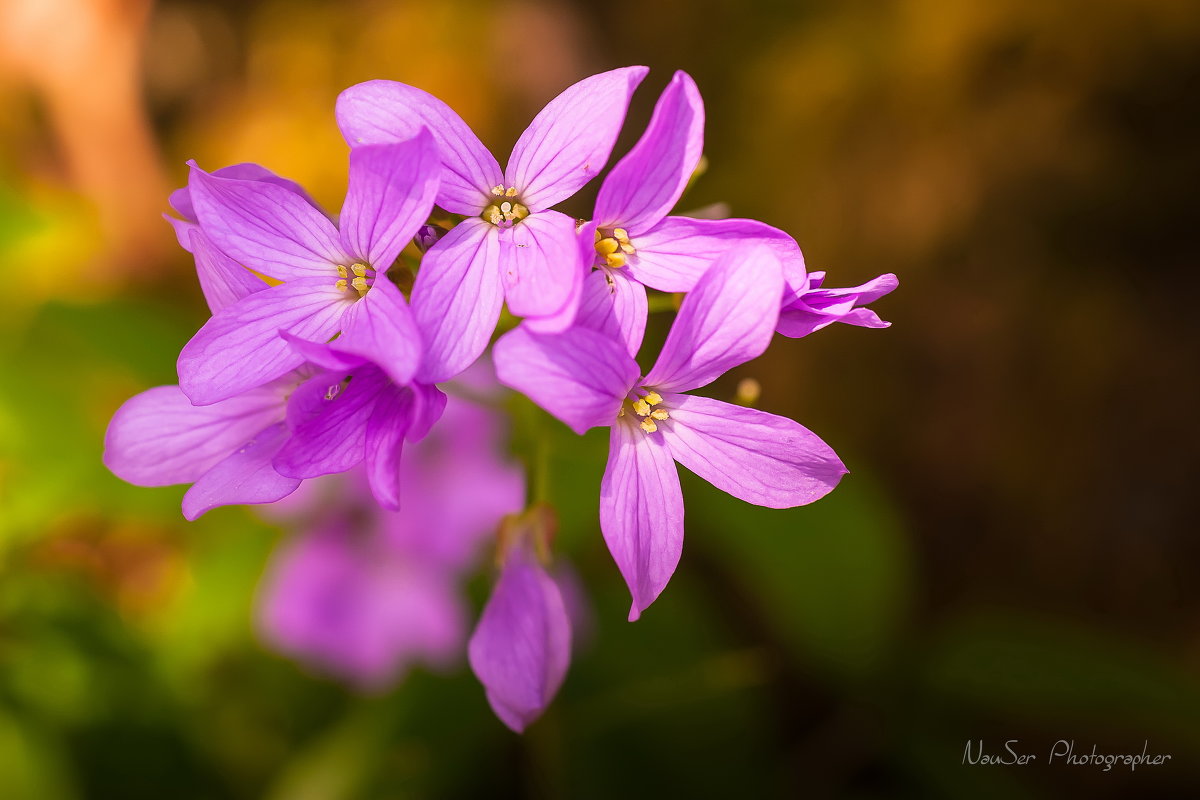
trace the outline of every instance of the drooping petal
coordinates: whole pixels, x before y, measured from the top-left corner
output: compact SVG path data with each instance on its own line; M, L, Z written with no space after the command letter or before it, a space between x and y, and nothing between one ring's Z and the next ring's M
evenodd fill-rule
M290 477L307 478L347 471L362 461L365 455L366 427L379 393L388 382L381 370L368 366L355 372L351 380L336 391L330 391L329 373L317 376L298 388L289 400L288 416L293 435L275 457L273 465L280 474ZM293 406L301 411L293 413Z
M415 408L414 393L409 389L390 385L382 389L366 424L365 445L365 457L369 484L376 501L386 510L397 511L400 507L400 459L406 434L411 424Z
M417 442L423 439L442 416L447 406L447 395L432 384L415 383L410 387L414 394L414 406L410 425L405 435L407 440L411 442Z
M610 452L601 487L600 504L600 524L606 543L631 592L632 602L629 620L634 621L659 595L676 569L682 552L684 507L677 470L663 439L657 434L646 434L635 425L622 421L612 426L610 437Z
M521 392L580 435L592 427L613 424L623 400L639 377L638 365L626 352L623 342L584 328L573 328L561 334L541 335L518 328L501 337L492 348L497 377L501 383Z
M189 249L194 255L198 279L206 301L213 315L248 295L267 288L266 283L217 249L198 226L192 226L189 235Z
M842 289L819 289L825 273L814 273L814 277L809 282L809 289L785 304L781 312L777 330L780 334L792 338L799 338L838 322L869 328L885 328L890 326L889 322L881 320L875 312L862 306L892 292L899 284L894 274L885 274L857 287Z
M212 317L182 349L178 362L180 387L195 404L204 405L222 400L274 379L299 366L304 360L278 333L283 329L298 337L315 341L326 341L339 331L341 318L348 306L345 293L337 291L331 281L321 278L307 278L288 282L251 294Z
M708 220L674 216L665 218L648 231L633 238L636 254L626 263L630 276L649 287L668 292L690 291L699 279L718 257L732 249L744 250L756 243L766 244L774 251L782 264L785 282L789 285L802 286L805 278L804 258L796 242L784 232L758 221L741 219Z
M189 190L200 224L215 245L230 258L262 274L280 280L335 275L334 267L350 260L331 221L294 192L272 183L215 177L192 165Z
M630 356L636 356L642 342L647 321L648 307L646 291L643 285L629 278L624 270L600 268L592 271L585 280L581 299L575 322L577 326L594 330L610 338L623 341Z
M690 76L678 70L657 101L650 124L637 143L606 177L600 189L595 210L595 220L603 228L624 227L632 236L649 229L669 213L682 194L701 157L703 148L704 108L698 89Z
M548 208L572 195L601 171L606 163L622 126L631 96L649 70L645 67L635 66L617 69L591 76L569 87L544 107L517 141L505 173L505 185L515 187L522 201L532 210L536 211Z
M394 81L372 80L348 88L339 95L336 106L336 115L341 132L351 147L398 141L414 137L422 126L427 127L437 143L443 168L436 204L453 213L477 216L487 204L488 190L502 182L503 176L496 160L462 119L442 101L419 89Z
M362 299L354 303L344 316L342 323L342 335L332 345L334 350L359 356L381 366L397 384L407 384L412 380L420 364L422 349L421 338L412 312L398 288L384 276L380 276Z
M283 404L277 387L263 387L211 405L195 407L176 385L153 388L131 398L120 407L111 420L105 438L104 464L119 478L139 486L160 486L192 482L254 437L260 431L281 419Z
M576 282L583 278L573 220L564 214L554 211L544 211L531 215L510 229L500 231L500 266L506 301L511 312L518 317L548 317L560 311L577 289Z
M670 420L658 426L672 456L684 466L719 489L750 503L771 508L787 508L811 503L829 493L847 471L835 452L816 435L791 419L703 397L666 394L663 407L669 409Z
M570 661L571 637L570 620L558 586L537 562L522 549L517 549L509 558L469 642L468 653L472 670L485 688L489 704L504 724L519 733L540 716L560 688Z
M686 296L656 363L646 378L645 385L669 391L683 391L707 385L725 372L762 354L770 343L778 317L783 288L780 263L772 250L762 244L728 252L715 263Z
M412 291L412 309L424 346L422 365L417 376L422 382L433 383L448 380L471 365L485 350L499 318L503 297L499 268L499 241L496 227L477 218L470 218L460 223L426 253Z
M367 363L367 358L337 350L327 343L315 342L297 337L285 331L281 331L279 335L298 353L310 364L333 373L339 373L339 377L346 374ZM340 343L340 338L333 341Z
M351 150L348 190L339 219L340 232L347 250L373 267L381 275L389 268L429 216L438 185L439 167L438 150L428 129L422 128L414 138L394 143L363 146Z
M271 503L289 495L300 485L300 480L279 475L272 466L272 460L289 436L286 423L280 422L263 430L239 449L209 470L185 493L182 506L185 518L192 521L211 509L226 505Z

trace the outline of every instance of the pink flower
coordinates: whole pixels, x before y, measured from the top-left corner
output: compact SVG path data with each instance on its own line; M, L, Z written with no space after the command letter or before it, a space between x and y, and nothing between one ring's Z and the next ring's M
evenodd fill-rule
M579 327L557 335L542 335L520 328L503 336L494 347L498 379L525 394L580 434L593 426L611 425L609 458L601 489L600 520L605 540L633 595L631 621L653 602L675 571L682 549L684 507L675 460L723 491L754 504L783 509L813 502L831 491L847 471L835 453L818 437L794 421L772 414L684 393L711 383L727 370L761 355L773 336L783 292L782 266L773 251L764 244L727 252L700 279L686 297L655 366L643 378L622 339Z
M437 187L436 152L428 132L403 142L356 149L351 155L349 187L337 226L294 190L270 182L216 177L193 166L189 191L203 233L219 252L238 264L283 283L244 296L219 310L182 349L178 364L181 390L197 405L214 403L284 375L303 363L303 357L278 335L282 330L300 338L323 342L340 333L339 347L377 362L401 384L411 380L420 360L421 348L409 310L399 290L383 276L429 214Z
M376 80L350 87L337 98L337 117L345 139L353 148L408 138L421 126L427 127L438 142L443 168L436 204L466 218L427 251L412 292L413 311L419 323L436 333L424 345L433 356L420 379L432 382L443 380L467 367L484 351L505 301L516 316L548 319L547 324L560 330L572 321L554 316L577 296L580 272L573 219L550 208L573 194L603 169L623 123L629 99L647 72L646 67L627 67L595 75L573 85L549 103L519 137L505 171L455 111L428 93L401 83Z

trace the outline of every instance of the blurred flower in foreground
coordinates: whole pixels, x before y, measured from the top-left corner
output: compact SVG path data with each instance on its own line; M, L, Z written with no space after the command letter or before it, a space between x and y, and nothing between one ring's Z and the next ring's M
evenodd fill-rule
M441 668L456 661L464 649L468 611L459 585L504 515L519 510L524 501L523 471L499 454L503 430L496 414L480 406L451 396L441 425L411 449L401 463L402 510L393 514L375 505L362 470L310 482L302 492L270 510L299 531L274 555L261 590L259 618L262 635L275 648L365 689L387 689L413 662Z

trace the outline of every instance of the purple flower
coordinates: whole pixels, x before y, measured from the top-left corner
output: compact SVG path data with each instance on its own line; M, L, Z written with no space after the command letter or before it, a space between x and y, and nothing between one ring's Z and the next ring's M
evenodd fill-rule
M791 299L785 299L785 304L781 312L777 331L786 337L799 338L836 322L871 328L887 328L892 323L881 320L875 312L863 306L893 291L899 285L895 274L885 274L857 287L842 289L822 289L825 272L814 272L808 274L804 289Z
M204 406L194 406L177 386L159 386L135 396L121 406L110 421L105 440L104 464L117 476L135 485L152 486L193 483L183 498L183 516L192 521L210 509L221 505L271 503L289 494L299 486L300 480L279 475L271 463L290 435L285 420L286 398L309 378L310 372L301 370L227 400Z
M214 314L248 294L267 288L268 284L220 251L204 233L197 221L189 189L185 187L172 192L169 202L173 209L181 215L181 219L164 214L164 218L172 225L180 245L194 255L200 286L209 308ZM316 204L298 184L274 173L258 164L244 163L216 170L212 175L223 178L265 182L280 186L293 192L315 208Z
M726 371L760 355L771 341L783 293L782 266L772 249L762 244L726 252L699 280L684 302L655 365L644 378L623 341L580 326L558 335L541 335L520 328L503 336L494 347L499 381L521 391L580 434L593 426L611 425L609 458L601 489L600 518L604 538L633 595L630 619L636 619L664 588L680 559L683 534L683 500L674 460L732 496L764 507L785 508L813 502L832 490L846 470L836 455L820 438L790 419L685 393L710 383Z
M424 344L434 356L421 378L430 382L443 380L468 366L483 352L496 325L503 301L516 316L549 319L548 326L560 330L571 322L554 316L577 296L581 271L578 264L574 221L550 207L572 195L604 167L622 125L630 97L647 72L646 67L627 67L589 77L565 90L539 113L516 143L505 172L462 119L440 100L414 87L388 81L371 81L348 88L337 101L337 119L347 141L355 148L412 136L418 126L427 126L437 141L444 166L436 203L447 211L468 216L427 252L412 295L414 316L434 333Z
M293 393L288 404L288 421L293 433L273 459L273 467L282 475L303 479L344 472L365 461L369 486L379 504L390 511L400 508L400 465L404 441L416 442L424 437L443 412L447 398L435 385L418 382L399 384L381 367L343 346L341 337L329 345L303 340L285 332L281 335L306 361L327 371Z
M248 295L219 310L184 347L178 362L181 389L195 404L215 403L276 378L298 367L304 358L277 334L284 330L300 338L324 342L340 332L339 347L379 363L399 384L410 381L419 363L420 345L411 316L400 292L384 274L429 214L437 186L436 148L428 132L418 132L412 139L397 143L358 148L351 152L349 186L337 227L295 191L270 182L216 177L193 166L189 191L203 233L220 252L236 263L283 283Z
M527 535L518 532L516 541L507 548L501 573L469 643L468 654L472 670L484 686L489 704L503 723L518 734L539 717L558 691L565 677L571 655L571 621L560 587L542 566Z
M431 568L394 550L376 534L362 534L350 515L304 531L283 545L273 557L260 598L260 626L266 639L277 649L369 690L382 690L400 678L409 664L419 661L435 667L445 667L461 652L466 626L466 613L454 573Z
M495 414L471 402L450 398L442 422L400 463L400 483L407 500L402 511L393 514L375 507L359 474L311 482L271 516L306 526L274 555L259 597L259 623L264 637L277 648L365 688L383 688L396 680L413 661L439 667L460 658L466 642L466 616L460 583L504 515L520 510L525 492L522 471L502 456L502 428Z
M742 219L710 220L668 215L684 191L701 158L703 147L704 107L698 89L690 76L679 70L659 97L650 123L638 142L605 178L598 196L593 220L580 230L586 252L583 263L596 267L584 279L577 324L607 333L620 332L631 355L639 349L644 331L647 305L644 285L667 292L689 291L717 257L731 248L765 244L774 249L784 266L785 281L802 283L804 276L803 258L797 245L786 233L760 222Z

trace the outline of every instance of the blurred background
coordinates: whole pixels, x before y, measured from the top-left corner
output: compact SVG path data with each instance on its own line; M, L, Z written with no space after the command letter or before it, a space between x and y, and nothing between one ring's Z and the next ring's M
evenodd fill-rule
M0 0L0 625L0 797L18 798L678 797L1177 797L1200 791L1200 549L1194 517L1198 453L1195 292L1200 172L1200 6L1190 0L787 2L510 2ZM631 146L675 68L692 73L706 98L708 171L682 204L719 203L792 232L831 286L852 286L886 271L900 276L900 290L873 305L894 327L878 332L838 325L801 340L778 340L767 355L712 388L722 398L745 376L762 382L761 408L795 417L833 445L852 471L835 493L813 506L779 513L742 504L685 475L689 520L684 558L669 591L635 625L624 622L629 597L600 540L595 511L606 438L556 431L551 493L563 519L558 541L580 570L593 622L556 703L523 738L496 722L464 662L440 674L416 669L393 689L364 696L268 650L255 632L255 594L270 552L288 533L245 509L219 509L188 525L177 509L183 488L130 488L100 465L106 421L128 395L174 380L175 354L207 316L190 261L162 219L168 191L184 182L189 157L208 169L253 160L300 182L329 207L339 207L348 156L331 115L338 91L360 80L389 77L425 88L455 107L502 159L531 116L563 87L593 72L634 63L651 65L615 154ZM1076 740L1076 752L1172 753L1169 764L1135 771L1044 763L1055 740ZM1038 760L1027 767L963 766L967 740L998 750L1011 738ZM586 217L595 184L564 207ZM491 580L482 567L471 588L477 609Z

